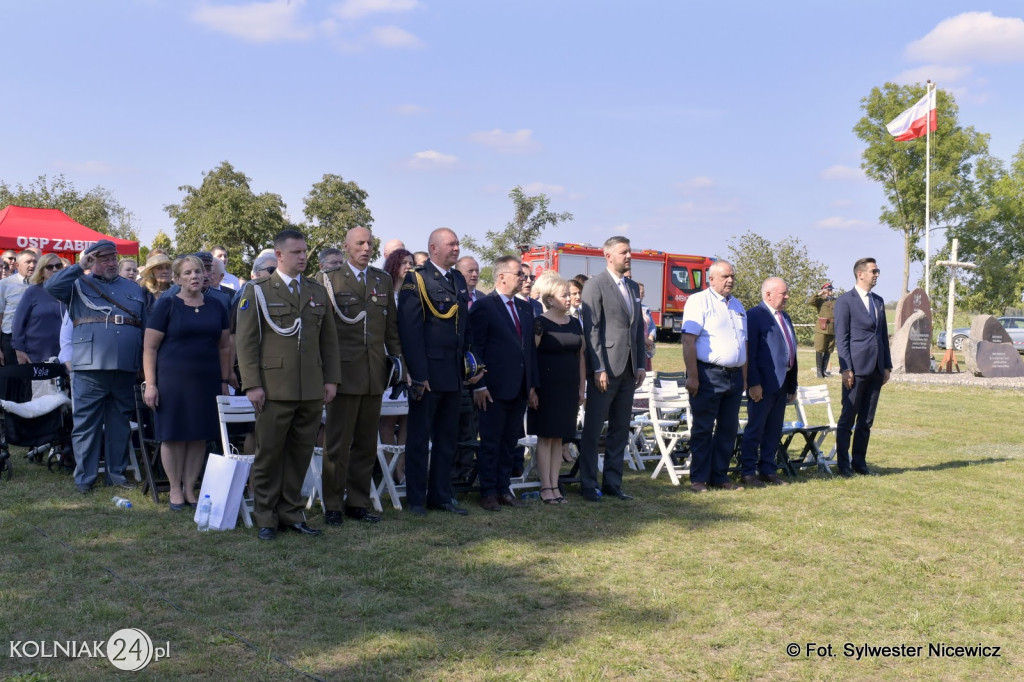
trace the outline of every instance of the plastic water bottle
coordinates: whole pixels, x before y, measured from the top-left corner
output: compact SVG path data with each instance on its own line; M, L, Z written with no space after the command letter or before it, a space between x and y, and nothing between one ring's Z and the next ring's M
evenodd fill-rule
M535 490L533 491L528 491L521 494L521 500L526 501L534 500L539 499L540 495L540 490Z
M114 496L111 500L117 508L122 509L131 509L133 506L130 500L118 496Z
M203 498L199 505L198 510L199 515L198 524L198 530L201 532L208 532L210 528L209 524L212 506L212 502L209 494L203 496Z

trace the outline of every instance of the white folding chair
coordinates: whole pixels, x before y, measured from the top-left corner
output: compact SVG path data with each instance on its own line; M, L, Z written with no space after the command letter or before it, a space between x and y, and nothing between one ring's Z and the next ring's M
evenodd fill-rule
M796 408L798 417L805 427L815 426L807 416L806 408L810 406L824 406L828 420L828 429L821 432L815 439L815 449L820 453L822 445L830 434L834 434L837 429L837 423L835 419L827 384L813 386L801 386L797 387ZM831 466L837 465L835 443L827 456L823 454L818 458L818 465L827 473L831 474Z
M630 431L625 460L632 470L645 470L644 461L660 459L654 452L653 439L648 437L647 433L651 426L649 415L649 401L654 382L652 376L648 376L641 385L634 393L633 414L630 424Z
M523 423L523 430L525 435L517 441L517 447L522 447L526 449L524 456L524 465L523 472L521 476L510 479L510 488L513 494L520 489L532 488L537 487L538 489L541 485L540 480L529 481L528 478L533 471L536 465L536 456L538 441L538 436L527 434L527 424L526 415L524 412ZM559 458L562 455L558 453Z
M246 396L217 396L217 403L219 424L222 446L225 456L246 460L251 464L254 459L254 454L239 453L237 448L230 443L227 430L227 424L234 423L255 423L255 410ZM246 528L251 528L253 524L252 514L254 505L252 496L243 495L238 512Z
M377 455L382 475L381 482L377 484L371 482L371 498L377 511L382 511L381 497L386 491L395 510L402 510L400 498L405 496L405 485L398 485L394 478L397 465L401 456L405 451L405 445L382 444L378 437ZM408 414L408 400L382 401L381 416L398 416Z
M651 477L655 480L662 470L666 470L673 485L680 485L680 477L689 475L690 458L688 455L680 465L672 459L678 445L689 440L690 435L689 412L689 398L687 392L680 392L676 384L672 383L667 385L652 387L649 410L651 426L653 427L654 439L660 453L659 460Z

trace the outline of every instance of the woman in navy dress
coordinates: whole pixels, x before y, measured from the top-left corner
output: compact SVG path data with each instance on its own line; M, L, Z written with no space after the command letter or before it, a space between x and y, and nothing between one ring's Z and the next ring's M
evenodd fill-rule
M582 325L569 314L571 299L569 283L552 270L541 275L533 288L545 309L544 313L535 319L534 336L538 354L539 384L537 389L538 407L528 411L529 432L538 437L537 454L538 471L541 482L541 499L548 504L562 504L568 501L560 495L558 484L562 458L562 443L575 437L578 406L583 402L585 382Z
M206 441L217 439L219 430L215 397L226 392L227 383L222 380L230 374L230 344L227 309L214 298L205 298L202 291L205 275L205 265L196 257L186 256L175 260L172 267L175 281L181 288L177 294L158 298L149 314L144 340L143 365L146 383L144 398L147 405L154 410L156 438L161 441L161 459L170 483L170 508L179 511L196 504L195 487L204 462Z

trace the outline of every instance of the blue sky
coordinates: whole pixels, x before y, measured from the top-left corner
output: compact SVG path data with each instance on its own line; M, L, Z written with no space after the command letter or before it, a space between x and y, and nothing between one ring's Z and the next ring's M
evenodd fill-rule
M161 228L173 236L173 225L161 207L180 200L179 185L199 184L202 173L227 160L251 178L254 190L281 193L293 220L302 219L302 198L324 173L336 173L368 190L375 234L421 249L430 230L442 225L480 237L512 217L507 191L516 185L551 196L553 209L574 212L575 221L544 234L544 240L600 243L611 234L628 234L636 247L725 256L729 239L749 229L771 238L797 235L839 284L850 286L852 260L874 254L883 270L878 291L889 300L898 295L902 269L902 238L876 222L883 195L859 170L861 145L852 132L863 96L886 81L917 82L930 78L957 96L961 123L991 134L991 152L1007 160L1024 139L1020 66L1024 60L1024 11L1018 2L962 3L685 2L364 0L251 2L7 0L0 5L7 100L0 113L6 143L0 157L0 178L12 184L63 173L82 190L101 184L136 215L144 243ZM943 241L942 231L933 233L933 250Z

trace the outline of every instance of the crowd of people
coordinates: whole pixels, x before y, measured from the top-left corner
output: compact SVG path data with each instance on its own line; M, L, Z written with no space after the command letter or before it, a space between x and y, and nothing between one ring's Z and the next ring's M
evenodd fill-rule
M424 252L410 252L400 240L384 242L382 268L370 265L375 238L368 228L349 229L342 247L318 252L319 273L309 276L306 237L295 229L284 230L254 260L249 281L226 272L227 248L174 257L156 248L143 262L119 257L112 241L92 244L73 265L55 254L5 252L0 292L0 363L42 362L57 356L72 369L74 480L78 492L88 493L98 481L101 453L108 485L132 487L125 475L136 384L143 377L142 400L153 412L172 511L194 508L208 442L219 437L215 396L237 392L250 400L257 416L249 445L255 453L252 477L259 540L273 540L280 530L318 536L322 531L307 524L301 489L315 444L323 442L324 523L381 521L368 509L378 443L405 447L394 476L405 483L408 513L422 517L430 510L466 516L453 486L476 481L480 508L491 513L523 505L509 487L525 468L519 441L526 432L537 437L536 468L545 505L569 504L559 475L572 458L580 405L585 405L578 459L580 494L588 502L633 499L623 488L623 465L636 391L651 369L656 329L639 284L632 279L630 241L617 235L604 242L605 269L568 280L551 270L537 275L514 254L489 264L494 285L489 294L478 289L481 265L461 253L457 234L443 227L431 232ZM786 281L773 276L762 283L762 301L747 311L731 293L736 275L732 264L718 259L707 272L708 289L690 296L684 311L682 342L691 425L690 487L694 491L785 485L775 463L785 408L797 391L797 355ZM883 301L871 292L880 274L874 259L857 260L855 288L835 300L830 282L808 301L819 309L816 373L824 377L832 347L837 348L842 376L842 410L837 433L839 475L870 474L865 455L880 390L891 370ZM741 447L739 483L729 478L744 393L749 397ZM407 415L380 415L387 401L408 401ZM603 437L603 467L597 466Z

